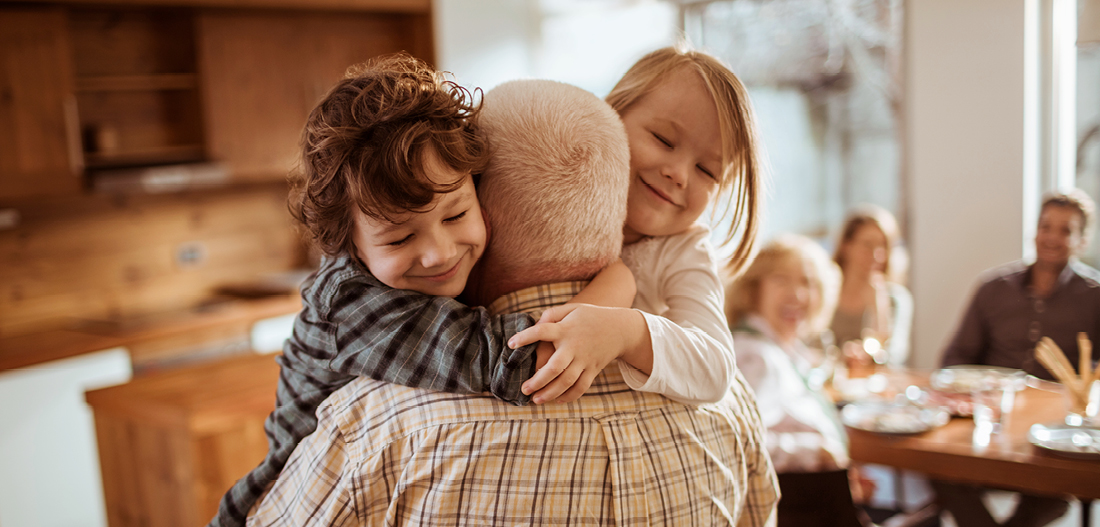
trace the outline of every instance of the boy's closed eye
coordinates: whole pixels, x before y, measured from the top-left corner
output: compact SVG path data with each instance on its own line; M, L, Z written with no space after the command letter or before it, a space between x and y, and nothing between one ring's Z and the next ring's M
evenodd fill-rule
M402 238L385 244L386 245L395 247L403 245L412 239L413 235L409 234Z
M460 220L465 217L468 211L464 211L456 215L446 218L442 221L445 223L451 223L456 222Z

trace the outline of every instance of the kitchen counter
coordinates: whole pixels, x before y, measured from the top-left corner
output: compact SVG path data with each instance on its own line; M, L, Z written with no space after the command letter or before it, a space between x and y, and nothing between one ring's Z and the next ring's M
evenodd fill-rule
M296 293L253 299L229 300L185 311L161 313L129 320L107 321L71 320L58 322L56 329L0 338L0 372L11 370L115 347L131 347L157 341L183 337L205 332L218 332L221 328L251 324L262 319L297 313L301 308L300 296Z

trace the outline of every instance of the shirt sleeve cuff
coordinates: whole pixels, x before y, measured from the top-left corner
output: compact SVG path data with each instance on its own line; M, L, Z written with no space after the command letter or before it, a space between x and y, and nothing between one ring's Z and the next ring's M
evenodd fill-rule
M643 315L650 337L653 354L652 373L648 375L635 368L624 361L618 361L620 371L625 381L630 388L637 391L660 392L660 375L653 375L659 372L666 371L667 366L665 362L667 358L664 347L665 339L661 337L663 330L661 323L655 323L655 319L660 319L661 317L637 310Z

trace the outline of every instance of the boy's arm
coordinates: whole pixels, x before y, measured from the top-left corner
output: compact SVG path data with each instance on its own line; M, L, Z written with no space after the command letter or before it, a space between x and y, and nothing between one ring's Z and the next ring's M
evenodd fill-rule
M521 392L521 385L535 370L535 344L513 350L505 344L511 336L533 324L531 317L525 314L490 316L486 309L468 307L451 298L430 296L411 291L394 289L354 280L343 285L332 299L326 347L333 350L325 365L328 371L370 378L413 387L458 393L481 393L487 391L501 399L514 404L526 404L530 399Z
M581 303L609 307L616 307L629 308L633 304L636 291L636 285L633 274L627 266L620 259L610 264L597 274L581 292L573 297L569 303Z

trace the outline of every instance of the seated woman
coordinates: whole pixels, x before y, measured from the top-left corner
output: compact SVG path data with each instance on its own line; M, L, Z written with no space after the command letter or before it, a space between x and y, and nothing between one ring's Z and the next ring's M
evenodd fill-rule
M727 293L727 314L733 333L737 364L754 390L763 422L767 428L766 441L779 481L782 497L778 505L778 526L861 525L860 514L853 504L846 469L849 463L846 435L835 407L808 379L813 366L820 361L820 355L806 346L801 339L825 328L834 304L839 272L822 248L808 238L790 234L779 236L764 247L747 270L729 286Z
M888 210L872 205L862 205L852 210L846 219L836 246L834 260L840 267L843 277L837 306L830 325L835 341L840 345L849 359L870 363L873 357L863 351L862 340L869 337L885 344L882 355L875 358L876 362L902 365L908 357L910 328L913 314L913 304L910 292L899 283L900 270L897 223Z

